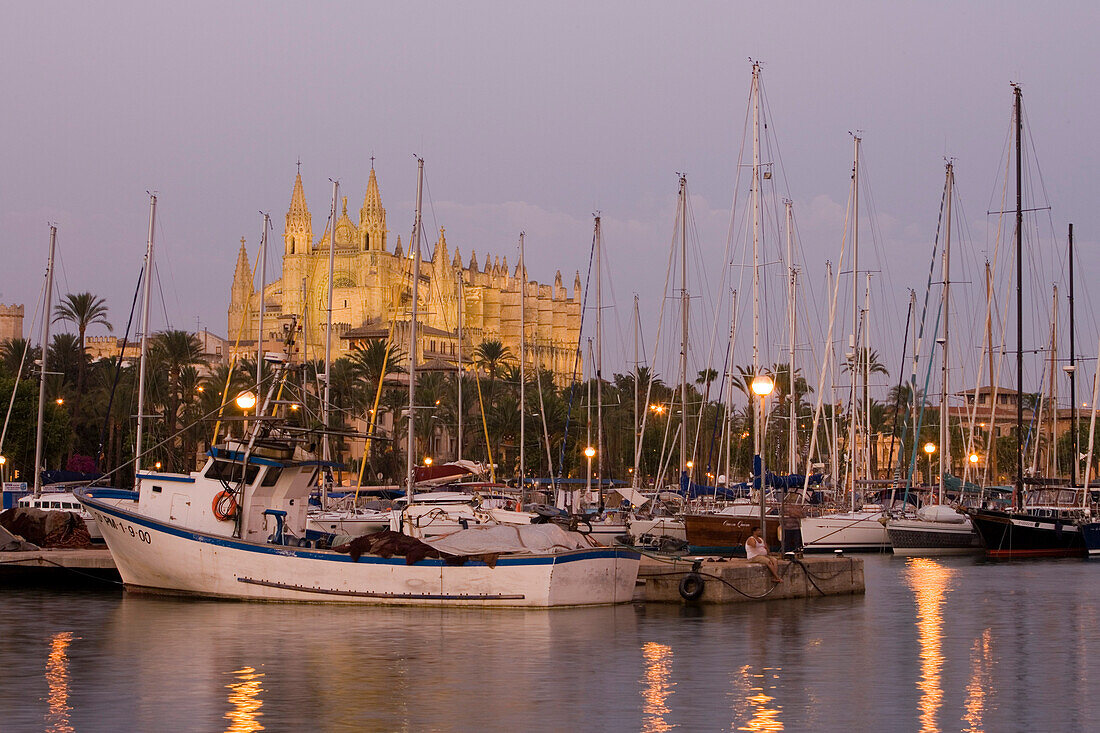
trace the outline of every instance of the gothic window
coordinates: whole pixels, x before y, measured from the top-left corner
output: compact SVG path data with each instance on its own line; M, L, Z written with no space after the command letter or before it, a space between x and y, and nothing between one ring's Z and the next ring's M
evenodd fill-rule
M370 250L370 237L369 232L364 233L364 250Z

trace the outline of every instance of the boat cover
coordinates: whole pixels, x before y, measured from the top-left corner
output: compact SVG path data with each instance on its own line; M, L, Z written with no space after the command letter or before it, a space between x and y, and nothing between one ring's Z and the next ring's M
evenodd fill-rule
M592 547L593 543L580 533L568 531L553 523L524 525L491 525L460 530L450 534L424 540L425 543L442 553L459 556L468 556L490 554L548 554Z

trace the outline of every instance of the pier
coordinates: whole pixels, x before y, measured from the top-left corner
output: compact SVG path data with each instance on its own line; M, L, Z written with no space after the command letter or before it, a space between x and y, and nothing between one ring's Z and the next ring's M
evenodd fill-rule
M85 549L38 549L30 551L6 552L0 553L0 581L45 581L83 578L119 581L119 575L110 552L105 546Z
M863 594L865 590L863 558L843 555L780 559L779 572L783 579L782 583L774 583L766 567L740 558L721 559L688 556L671 561L644 555L638 581L644 581L644 590L640 590L636 599L647 602L719 604L843 595ZM681 592L683 583L687 597Z

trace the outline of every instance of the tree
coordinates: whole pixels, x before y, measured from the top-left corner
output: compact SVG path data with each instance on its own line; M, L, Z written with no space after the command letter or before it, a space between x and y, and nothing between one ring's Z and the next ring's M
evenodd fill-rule
M154 384L160 387L158 396L164 412L165 439L175 446L180 406L192 395L184 395L181 386L181 379L187 367L206 365L201 343L195 335L183 330L166 330L153 335L150 346L150 354L155 365L153 369ZM166 461L172 470L182 470L184 466L180 450L168 450Z
M489 377L489 402L493 402L494 387L498 371L504 366L511 363L515 360L510 348L504 345L498 340L484 340L474 349L473 359L476 366L486 371Z
M73 400L73 415L80 419L80 407L86 381L86 331L90 325L103 325L111 332L113 327L107 319L108 310L105 300L89 292L67 294L59 304L53 322L68 321L75 325L78 332L79 348L81 356L78 367L76 383L76 393Z
M19 379L28 379L31 374L31 367L35 361L41 359L41 349L37 347L30 347L28 339L17 338L4 341L0 349L0 367L4 375L15 378L17 374Z

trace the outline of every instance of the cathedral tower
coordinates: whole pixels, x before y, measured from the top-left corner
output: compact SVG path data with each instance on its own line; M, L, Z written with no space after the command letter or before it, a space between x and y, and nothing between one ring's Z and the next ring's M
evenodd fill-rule
M235 270L231 293L228 315L228 324L229 332L226 336L231 340L236 340L238 333L244 341L252 338L251 332L241 332L241 326L244 322L246 329L250 323L245 321L248 315L249 303L253 293L253 280L244 238L242 236Z
M312 239L311 217L306 202L299 168L293 189L292 198L289 209L286 215L286 224L284 232L285 250L286 255L307 254L311 251Z
M378 184L372 160L372 167L370 172L368 185L360 213L359 235L361 250L366 251L386 251L386 213L382 205Z

